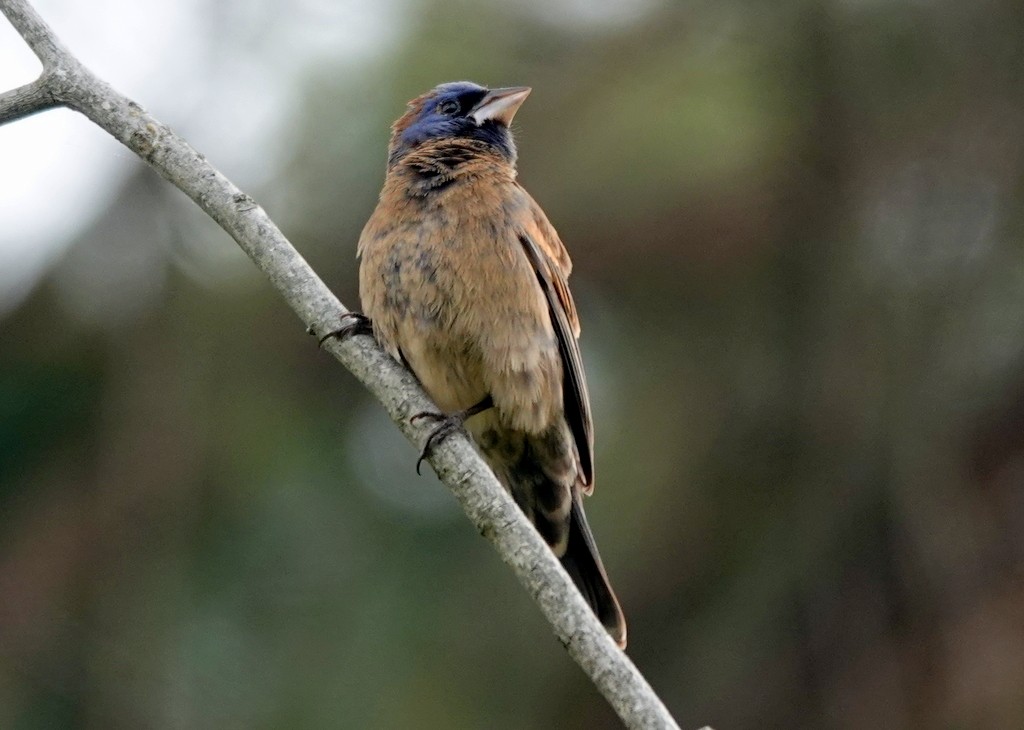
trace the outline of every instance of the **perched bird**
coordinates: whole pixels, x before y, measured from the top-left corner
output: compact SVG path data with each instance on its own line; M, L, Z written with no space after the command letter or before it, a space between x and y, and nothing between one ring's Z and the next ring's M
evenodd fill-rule
M624 618L599 556L580 501L594 486L593 428L588 393L578 343L580 325L567 281L571 268L570 256L541 208L516 181L516 147L508 125L531 90L526 87L488 89L469 82L445 83L409 103L407 112L393 124L385 182L378 203L359 240L360 298L376 339L395 358L407 364L444 414L418 414L438 421L423 453L463 423L496 475L553 550L619 646L627 642Z

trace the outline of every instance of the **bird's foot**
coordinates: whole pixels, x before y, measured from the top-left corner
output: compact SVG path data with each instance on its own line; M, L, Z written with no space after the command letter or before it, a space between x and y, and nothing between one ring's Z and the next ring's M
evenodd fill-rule
M343 314L341 318L343 323L339 328L328 333L318 339L318 346L322 347L324 342L332 338L346 339L349 337L361 334L369 335L373 334L372 322L368 317L361 313L352 311L348 311Z
M422 462L427 459L432 451L453 433L461 429L466 419L492 407L494 403L489 395L480 402L466 409L449 414L426 411L419 412L410 418L411 423L424 419L433 421L437 424L428 436L416 464L416 471L419 476Z
M416 414L410 418L411 423L421 419L428 419L437 423L425 441L423 448L416 462L416 471L419 476L422 462L426 460L435 447L439 445L453 433L461 429L464 421L460 413L449 415L433 412L425 411Z

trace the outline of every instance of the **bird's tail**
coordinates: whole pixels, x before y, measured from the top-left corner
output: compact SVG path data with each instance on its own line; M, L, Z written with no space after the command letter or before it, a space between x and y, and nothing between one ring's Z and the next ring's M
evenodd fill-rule
M554 552L597 616L619 646L624 648L626 641L626 625L619 603L610 585L584 512L577 477L576 461L568 426L563 423L542 434L530 434L501 426L493 412L485 412L474 418L467 425L499 481L505 485L519 506Z
M621 649L625 648L627 631L624 615L608 579L585 515L580 495L576 494L573 499L570 515L569 533L565 552L561 559L562 564L597 616Z

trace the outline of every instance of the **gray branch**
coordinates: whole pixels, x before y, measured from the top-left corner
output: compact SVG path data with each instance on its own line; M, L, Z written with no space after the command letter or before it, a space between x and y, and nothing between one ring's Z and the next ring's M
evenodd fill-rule
M55 99L50 91L49 80L45 75L35 81L7 92L0 94L0 125L27 116L59 106L60 102Z
M125 145L196 203L242 247L312 333L320 337L336 328L346 310L287 240L261 207L206 161L205 157L138 105L92 74L68 51L26 0L0 0L0 9L44 64L43 74L35 82L0 95L0 124L56 106L77 110ZM444 441L433 453L429 461L443 482L449 487L475 526L494 546L545 614L557 637L629 728L678 728L672 717L632 661L615 646L549 548L486 466L466 436L459 434ZM411 374L380 349L371 337L359 336L342 341L328 340L324 347L341 362L377 397L406 437L415 444L423 443L430 426L413 427L409 415L425 410L436 410Z

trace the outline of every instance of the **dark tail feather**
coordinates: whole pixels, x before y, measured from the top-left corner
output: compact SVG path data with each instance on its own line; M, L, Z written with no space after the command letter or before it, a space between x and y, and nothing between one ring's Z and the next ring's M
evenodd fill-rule
M561 560L564 567L611 636L622 649L626 647L626 626L625 619L617 599L610 585L592 534L586 519L580 498L577 494L574 498L570 514L569 536L565 553Z

